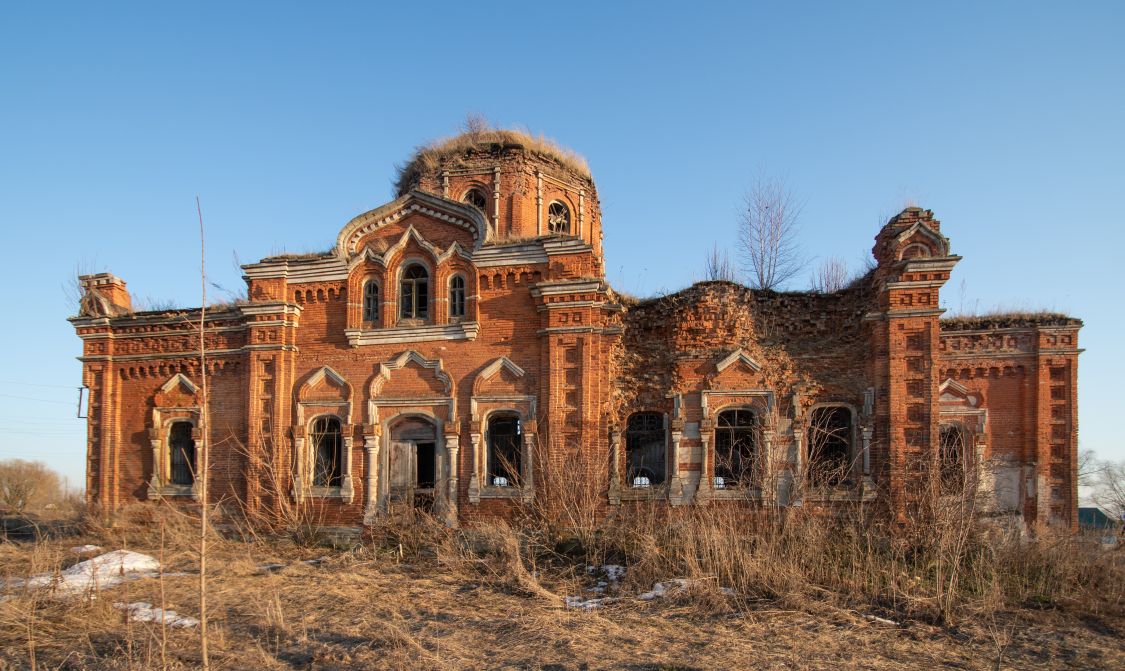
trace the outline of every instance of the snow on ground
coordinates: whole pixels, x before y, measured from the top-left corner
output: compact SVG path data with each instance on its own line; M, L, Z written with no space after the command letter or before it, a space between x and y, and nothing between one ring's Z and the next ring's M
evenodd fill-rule
M162 619L165 625L172 628L186 628L198 626L200 622L194 618L177 614L175 610L163 610L147 602L134 602L129 604L121 603L113 603L115 608L126 610L130 619L136 621L160 623Z
M692 584L697 581L682 578L678 578L663 582L654 583L652 591L642 593L637 596L638 600L647 601L664 597L674 589L680 590L687 589ZM736 593L732 589L725 587L720 587L720 592L728 596L734 596Z
M584 599L579 596L568 596L565 600L566 607L585 610L591 610L602 607L604 605L619 600L619 599L611 597Z
M101 551L103 547L87 544L70 548L70 552L77 554L83 554Z
M57 592L65 594L75 594L112 587L125 582L158 575L160 568L159 561L151 556L125 550L116 550L85 560L57 573L46 573L30 577L24 582L17 582L33 589L50 588Z

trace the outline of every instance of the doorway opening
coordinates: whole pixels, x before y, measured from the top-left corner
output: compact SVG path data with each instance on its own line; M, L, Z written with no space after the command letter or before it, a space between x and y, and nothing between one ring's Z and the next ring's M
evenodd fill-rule
M439 462L437 454L436 428L432 421L424 418L410 417L394 424L390 431L389 472L389 502L429 512L433 511L439 474Z

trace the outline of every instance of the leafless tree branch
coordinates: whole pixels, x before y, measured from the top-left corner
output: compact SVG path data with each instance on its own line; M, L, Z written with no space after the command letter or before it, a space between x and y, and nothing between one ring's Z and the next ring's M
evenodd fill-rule
M775 290L802 270L804 264L797 241L799 217L801 206L784 181L764 175L757 176L746 195L743 212L739 224L739 254L741 264L754 289Z

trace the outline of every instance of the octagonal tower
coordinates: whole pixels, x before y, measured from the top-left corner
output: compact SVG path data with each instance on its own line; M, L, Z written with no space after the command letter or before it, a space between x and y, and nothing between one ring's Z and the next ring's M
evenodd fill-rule
M400 170L395 193L399 197L413 190L424 191L470 204L483 211L492 231L492 239L498 243L550 237L579 239L594 249L598 274L603 274L601 214L595 186L585 161L573 152L545 139L510 130L483 130L468 132L423 146Z

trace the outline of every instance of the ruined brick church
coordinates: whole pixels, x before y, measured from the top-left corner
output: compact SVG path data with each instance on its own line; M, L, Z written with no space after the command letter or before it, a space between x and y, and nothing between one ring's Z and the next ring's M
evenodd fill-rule
M106 512L146 499L190 503L199 496L199 447L207 437L210 500L268 512L283 502L303 504L331 525L358 527L403 508L423 507L453 524L481 516L506 515L551 493L550 474L577 467L596 486L607 513L637 505L839 505L877 500L901 507L923 482L945 495L973 485L991 514L1025 524L1075 524L1076 490L1078 319L1049 314L943 319L938 296L958 260L931 211L909 206L875 234L873 271L834 293L754 291L728 281L703 282L659 299L637 300L616 293L605 281L599 196L585 164L558 147L509 131L464 134L421 149L401 171L395 200L345 222L327 253L275 256L244 266L247 300L206 310L204 367L199 356L200 310L134 311L124 281L108 273L84 276L80 314L70 320L82 340L83 384L89 388L87 494L90 505ZM207 424L201 411L204 376L208 392Z

